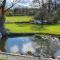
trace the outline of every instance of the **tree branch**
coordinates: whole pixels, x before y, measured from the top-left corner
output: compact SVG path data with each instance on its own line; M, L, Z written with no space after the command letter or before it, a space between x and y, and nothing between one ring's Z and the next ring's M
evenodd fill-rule
M12 4L12 6L11 6L4 11L5 12L11 8L18 3L14 3L16 4Z
M11 6L5 10L4 9L6 4L6 0L3 0L2 5L1 6L4 11L5 12L11 8L15 5L18 3L13 4L11 1L12 5L13 6Z
M5 10L5 12L11 8L18 3L13 4L11 1L12 5L13 6L11 6ZM18 0L18 2L19 2L19 1Z
M2 4L2 8L5 8L6 0L3 0Z

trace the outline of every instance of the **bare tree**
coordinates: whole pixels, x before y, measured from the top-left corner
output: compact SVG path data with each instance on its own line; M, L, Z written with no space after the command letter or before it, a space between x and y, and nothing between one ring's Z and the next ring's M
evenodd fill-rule
M40 6L40 0L34 0L31 2L35 3L39 3Z
M57 1L55 0L55 11L57 8Z
M4 28L4 24L5 20L4 15L4 9L6 1L7 0L3 0L0 5L0 32L3 32Z
M0 0L0 32L2 35L2 37L0 41L0 50L5 51L5 48L4 47L7 36L6 31L4 27L5 19L5 12L9 9L13 7L13 6L19 2L19 0L12 0L11 4L12 2L12 6L11 6L5 10L6 0Z
M1 1L0 4L0 32L5 33L4 22L5 24L5 13L8 9L12 8L15 4L18 4L16 3L20 0L12 0L11 4L13 5L11 6L5 10L6 0L0 0ZM14 2L14 3L13 4L13 2Z
M52 0L48 0L48 12L51 12L52 6Z

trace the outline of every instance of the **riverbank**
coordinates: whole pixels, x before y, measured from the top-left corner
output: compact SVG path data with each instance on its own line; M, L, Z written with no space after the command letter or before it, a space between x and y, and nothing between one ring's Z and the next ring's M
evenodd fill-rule
M27 24L23 23L25 24L21 24L11 23L13 24L9 23L11 24L5 24L5 28L7 29L8 33L18 33L18 34L22 33L26 34L24 33L38 33L49 34L60 35L60 24L48 25L43 25L31 24L25 23Z
M11 59L16 60L26 60L24 59L29 60L41 60L39 59L44 60L57 60L59 59L48 58L44 58L31 56L23 55L15 54L11 54L10 52L10 54L2 52L0 54L0 59L3 60L13 60Z

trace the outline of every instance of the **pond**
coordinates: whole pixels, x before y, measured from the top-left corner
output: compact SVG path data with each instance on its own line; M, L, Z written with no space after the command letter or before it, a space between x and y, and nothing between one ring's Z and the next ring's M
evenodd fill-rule
M8 38L6 42L5 48L6 50L6 52L11 53L18 53L23 54L29 51L34 52L35 52L35 49L33 48L32 39L34 37L27 36L25 37L18 37Z
M8 53L12 53L16 54L14 53L20 54L24 54L24 55L28 53L29 52L33 53L33 55L43 55L44 57L48 57L48 55L51 56L55 55L56 56L60 55L60 40L59 36L45 35L35 34L37 35L33 35L27 36L29 35L25 36L27 35L22 36L24 35L20 36L22 35L16 36L15 36L11 37L13 36L9 37L8 38L5 42L5 46L4 44L5 48L5 51Z

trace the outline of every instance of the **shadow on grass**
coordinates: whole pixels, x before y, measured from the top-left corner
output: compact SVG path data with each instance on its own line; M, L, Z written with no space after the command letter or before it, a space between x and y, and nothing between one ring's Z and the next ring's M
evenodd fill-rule
M32 24L31 29L37 31L43 30L46 30L45 25L33 25Z
M46 30L46 25L35 24L31 24L27 23L29 24L23 23L25 24L15 24L19 27L23 27L24 28L29 27L31 31L38 31L38 32L42 30Z
M18 27L23 27L28 24L25 23L21 24L15 23Z

